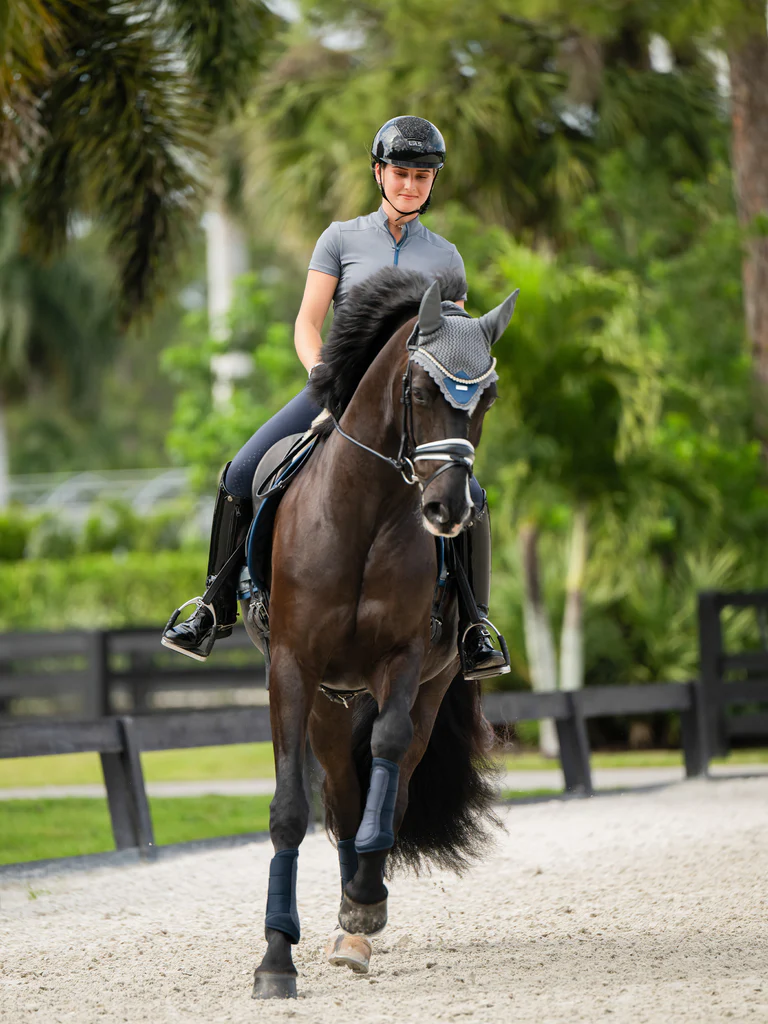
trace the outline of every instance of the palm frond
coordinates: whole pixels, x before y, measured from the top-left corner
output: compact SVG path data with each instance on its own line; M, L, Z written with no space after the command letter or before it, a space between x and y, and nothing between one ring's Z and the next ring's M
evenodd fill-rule
M50 253L63 245L71 217L78 212L103 217L110 229L111 246L121 271L124 320L141 310L159 290L185 227L199 208L202 197L209 120L181 61L164 47L164 38L150 19L135 19L134 5L103 2L90 4L63 40L61 58L52 70L41 114L47 136L24 199L29 245L38 254Z
M112 249L122 275L122 312L124 321L146 308L162 288L188 226L199 213L206 189L206 175L213 125L246 97L264 43L278 19L258 0L219 0L207 3L176 0L20 0L0 10L6 58L0 68L0 179L24 185L28 247L39 256L50 255L63 245L75 214L103 218L111 231Z
M170 24L175 41L185 54L192 75L201 88L206 104L210 110L232 114L250 95L263 51L280 23L280 19L260 0L171 0L151 0L158 14Z

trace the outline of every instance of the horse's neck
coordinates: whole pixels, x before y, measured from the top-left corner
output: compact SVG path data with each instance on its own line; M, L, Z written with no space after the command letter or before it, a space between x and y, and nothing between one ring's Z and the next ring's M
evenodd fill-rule
M399 389L405 365L401 332L397 332L382 348L363 376L340 421L344 430L360 442L389 457L394 457L398 454L402 425L402 407L399 400ZM377 464L376 468L393 475L394 470L370 454L362 453L358 448L358 452Z
M405 365L404 337L398 332L380 351L364 375L340 421L341 428L351 437L382 455L392 458L397 456L400 443L402 426L402 406L400 400L400 387ZM360 505L361 514L366 509L382 523L382 510L386 520L411 513L415 499L414 488L406 486L400 475L393 466L365 451L335 433L332 437L332 454L331 477L337 478L346 492L346 500Z

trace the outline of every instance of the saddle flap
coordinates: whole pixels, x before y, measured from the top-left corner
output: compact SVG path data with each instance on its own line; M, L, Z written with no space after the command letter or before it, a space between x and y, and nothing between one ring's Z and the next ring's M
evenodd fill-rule
M253 481L253 519L246 543L246 560L253 585L260 590L268 590L269 569L271 560L272 534L277 508L288 486L308 460L317 445L318 438L315 434L307 439L304 433L290 435L276 442L266 453L259 464Z

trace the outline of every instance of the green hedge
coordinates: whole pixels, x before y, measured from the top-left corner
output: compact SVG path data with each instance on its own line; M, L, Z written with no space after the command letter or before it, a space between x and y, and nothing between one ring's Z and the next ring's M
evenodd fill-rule
M0 631L25 630L62 630L76 628L162 626L178 603L202 592L206 565L206 552L202 549L162 551L152 554L139 552L85 555L65 560L26 559L14 562L0 562Z
M128 503L116 499L97 503L84 523L77 525L55 510L37 512L15 505L0 514L0 562L27 559L71 559L82 555L135 552L152 553L159 550L177 551L198 542L195 500L187 498L165 503L163 507L148 514L137 513Z

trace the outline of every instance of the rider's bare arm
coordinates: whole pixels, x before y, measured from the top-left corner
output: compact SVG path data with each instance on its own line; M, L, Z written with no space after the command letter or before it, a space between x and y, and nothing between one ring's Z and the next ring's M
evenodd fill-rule
M296 350L301 362L308 371L320 361L320 352L322 344L321 329L329 308L338 283L338 278L315 270L309 270L302 302L295 324L294 339Z

